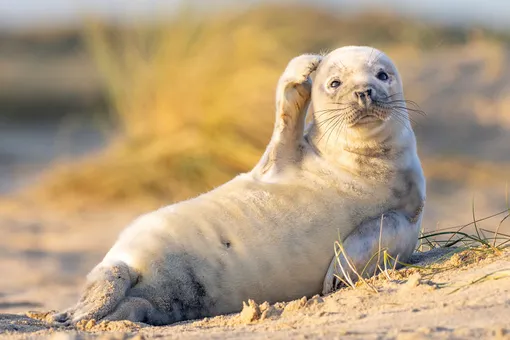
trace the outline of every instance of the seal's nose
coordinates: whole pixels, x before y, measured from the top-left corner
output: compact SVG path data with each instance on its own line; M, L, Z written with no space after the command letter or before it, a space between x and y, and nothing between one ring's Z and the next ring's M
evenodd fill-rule
M361 100L372 99L372 89L367 89L363 91L355 91L354 93L356 97L356 99Z

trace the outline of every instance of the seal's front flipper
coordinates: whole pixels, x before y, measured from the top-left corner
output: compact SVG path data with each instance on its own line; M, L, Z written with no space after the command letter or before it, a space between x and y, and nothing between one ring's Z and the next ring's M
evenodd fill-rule
M410 221L402 212L389 212L383 216L381 230L381 218L378 218L366 221L353 231L343 242L344 253L340 253L338 257L334 255L324 280L323 287L323 294L327 294L336 290L340 285L343 280L347 282L356 282L358 279L358 274L366 278L372 276L376 271L379 258L379 266L384 269L383 256L383 251L386 250L389 255L400 262L406 262L417 246L421 221L421 217L416 221ZM347 263L346 254L350 264ZM352 270L354 268L357 273Z
M252 173L258 177L262 177L281 172L285 168L287 164L295 164L301 160L303 148L303 138L306 112L310 102L312 85L311 83L310 74L315 71L321 61L322 57L318 55L304 54L291 60L278 82L276 93L276 120L272 138L262 158L254 169Z

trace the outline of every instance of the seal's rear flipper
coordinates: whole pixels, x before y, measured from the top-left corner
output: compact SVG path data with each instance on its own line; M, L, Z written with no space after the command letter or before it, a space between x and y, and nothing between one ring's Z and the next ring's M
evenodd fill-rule
M87 277L87 283L79 301L75 306L64 312L53 315L53 320L56 322L69 324L84 320L94 319L98 321L110 314L113 313L119 304L126 296L127 291L135 284L138 279L138 274L132 270L124 263L121 262L109 265L101 263L92 270Z

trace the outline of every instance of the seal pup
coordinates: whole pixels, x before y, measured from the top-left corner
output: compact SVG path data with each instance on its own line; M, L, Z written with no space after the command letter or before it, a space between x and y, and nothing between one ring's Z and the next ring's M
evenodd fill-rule
M276 94L276 121L272 139L259 163L250 171L205 194L141 216L125 229L102 261L89 273L81 298L73 308L53 316L56 322L73 323L86 319L105 320L128 320L158 325L240 311L243 301L250 298L260 302L287 301L332 290L335 285L332 267L334 242L339 234L354 263L362 262L379 242L380 218L384 213L382 246L403 260L412 253L416 244L425 196L425 184L405 106L400 78L394 65L383 53L369 47L343 47L325 56L303 55L292 59L278 82ZM304 130L306 112L312 97L311 122ZM310 75L315 69L317 74L312 86Z

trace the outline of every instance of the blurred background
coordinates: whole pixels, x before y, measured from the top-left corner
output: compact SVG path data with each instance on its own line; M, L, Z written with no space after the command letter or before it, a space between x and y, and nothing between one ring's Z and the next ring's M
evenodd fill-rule
M33 307L61 308L74 299L84 274L103 256L127 221L137 214L207 191L253 166L261 156L273 128L275 83L289 60L300 53L331 50L344 45L371 45L388 53L402 73L406 98L415 101L427 116L412 115L419 150L428 182L425 230L449 228L506 210L510 160L510 2L503 0L436 0L413 2L404 0L240 1L190 1L21 0L0 2L0 196L0 233L0 272L13 274L0 283L0 310L18 311ZM498 227L499 218L479 222L490 231ZM48 300L46 293L57 290L61 297Z

